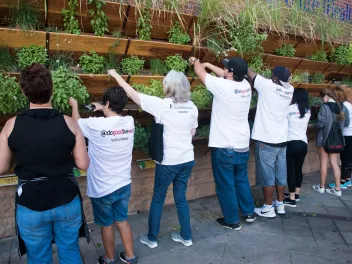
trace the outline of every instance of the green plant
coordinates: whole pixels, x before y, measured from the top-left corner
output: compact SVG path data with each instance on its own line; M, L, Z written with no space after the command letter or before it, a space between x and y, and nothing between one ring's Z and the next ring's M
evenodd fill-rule
M11 54L9 49L8 46L4 45L0 45L0 72L16 72L17 70L15 59Z
M79 61L80 65L85 73L97 74L102 73L104 69L105 61L104 57L99 55L93 50L91 50L89 54L91 55L89 55L85 53L84 54L80 56Z
M163 88L161 81L150 79L150 84L149 86L142 84L133 84L132 87L133 87L139 92L147 95L154 96L161 98L163 98L163 93L164 95Z
M69 69L75 65L75 61L72 56L73 54L72 52L58 51L49 57L48 65L50 70L52 71L59 70L57 69L61 66Z
M180 72L185 72L188 65L188 62L182 58L182 56L178 54L177 54L173 56L168 56L165 61L165 64L168 71L173 70Z
M310 77L311 77L311 82L315 84L323 84L325 80L325 76L324 74L320 72L315 72L317 73L313 73Z
M203 138L209 138L210 130L210 125L202 125L204 126L199 126L201 127L197 128L196 133L197 136Z
M249 65L247 66L255 72L267 78L270 78L272 74L272 72L271 68L265 67L262 56L260 55L256 55L258 56L253 56L249 61Z
M89 11L89 15L93 17L91 21L91 24L93 28L95 36L104 36L105 32L109 32L108 25L108 18L105 13L102 9L105 4L106 4L105 1L99 0L88 0L88 4L92 4L93 6Z
M106 72L111 69L115 69L116 71L120 73L120 56L118 54L111 52L109 52L107 56L105 58L105 72Z
M75 10L77 6L78 8L78 0L69 0L68 3L68 9L62 9L62 13L64 22L64 28L67 33L79 35L81 31L80 30L79 26L78 21L75 16Z
M161 76L166 74L167 73L167 69L164 62L160 59L154 58L150 60L150 69L152 74L157 76Z
M281 48L276 49L276 54L280 56L290 57L294 57L295 53L295 49L292 44L283 44Z
M352 78L350 77L346 77L348 78L344 78L341 82L341 84L350 86L351 88L352 86Z
M308 59L315 61L329 62L328 61L327 55L326 51L322 50L319 50L312 54L313 55L308 56Z
M17 1L12 1L12 2L17 4L12 4L10 7L11 20L10 25L12 27L19 28L26 31L29 30L38 30L41 25L41 24L38 13L33 6L33 1L21 0Z
M31 45L28 47L24 47L20 49L17 53L17 62L21 70L28 66L32 65L34 63L46 64L48 60L48 55L46 50L44 47L35 45Z
M141 59L140 59L136 56L131 56L131 57L123 59L121 63L122 67L122 70L123 74L134 75L138 74L143 68L144 66L145 60Z
M139 13L139 17L137 23L137 35L139 39L144 40L150 40L151 38L151 31L152 27L151 24L151 14L152 0L147 0L145 4L145 6L142 10L138 9Z
M63 113L71 113L71 108L68 103L69 98L72 97L77 100L79 104L83 104L87 102L89 95L86 88L82 83L82 80L78 76L78 75L64 67L60 66L56 71L51 72L52 76L53 84L54 91L52 101L54 107Z
M113 30L112 37L117 39L115 40L114 44L113 42L112 48L116 48L119 44L120 42L120 38L124 37L123 36L123 35L122 31L116 30L114 32Z
M331 62L343 65L348 65L352 64L352 43L349 44L343 45L342 45L333 50L331 54Z
M190 66L187 72L187 75L191 77L197 77L197 76L193 67L191 68Z
M213 98L211 93L202 85L199 85L195 87L191 95L191 99L198 109L203 109L208 107L211 105L212 101Z
M184 31L179 22L176 22L171 28L169 32L169 42L172 43L185 45L189 43L191 40L190 36L185 32Z
M21 90L19 85L15 77L11 77L7 75L2 75L4 74L0 73L0 114L3 115L9 114L13 114L25 108L27 104L27 101Z
M134 149L137 149L145 153L148 153L148 137L149 137L147 129L143 128L140 124L135 124L134 137Z
M313 96L309 95L309 106L312 107L319 107L322 103L322 101L320 97Z
M250 109L253 109L257 107L258 100L258 96L257 92L252 92L251 102L250 105Z
M307 72L299 72L301 73L297 73L293 75L292 82L297 83L309 83L309 73Z

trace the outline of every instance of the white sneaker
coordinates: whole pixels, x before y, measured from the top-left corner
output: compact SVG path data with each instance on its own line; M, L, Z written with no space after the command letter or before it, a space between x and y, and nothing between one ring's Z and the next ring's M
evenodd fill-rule
M332 194L338 196L342 196L342 193L340 189L339 191L334 188L331 189L326 189L326 193Z
M149 240L147 235L142 235L140 238L140 242L143 244L147 245L149 248L153 248L152 249L157 247L158 245L158 243L153 241Z
M192 240L184 240L179 233L172 233L172 235L171 236L173 241L182 243L184 246L189 247L193 245L193 244Z
M285 214L285 206L283 202L279 203L280 202L276 201L276 207L275 207L277 211L278 214Z
M318 185L314 185L312 186L313 190L314 190L320 193L324 193L325 192L325 188L320 188L320 187L319 183Z
M276 217L276 214L273 206L269 206L264 204L261 208L255 208L254 211L256 214L263 217L272 218Z

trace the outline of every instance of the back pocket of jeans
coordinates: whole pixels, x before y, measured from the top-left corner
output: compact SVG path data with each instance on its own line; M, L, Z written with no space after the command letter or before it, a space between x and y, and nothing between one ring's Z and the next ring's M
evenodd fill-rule
M65 220L72 220L77 218L81 216L82 215L81 202L79 197L77 195L71 202L65 205L64 204L65 216Z

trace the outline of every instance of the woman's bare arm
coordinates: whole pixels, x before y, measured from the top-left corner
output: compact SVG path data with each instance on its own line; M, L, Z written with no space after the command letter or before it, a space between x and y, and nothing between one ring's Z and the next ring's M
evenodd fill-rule
M8 145L8 138L12 132L15 123L16 117L14 117L7 121L0 135L0 154L1 152L0 161L0 175L4 174L5 173L9 170L11 166L12 152L10 149Z

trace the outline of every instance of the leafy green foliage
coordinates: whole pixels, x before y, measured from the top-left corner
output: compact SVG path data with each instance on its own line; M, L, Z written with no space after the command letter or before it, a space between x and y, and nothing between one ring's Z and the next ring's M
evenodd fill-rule
M75 65L75 62L72 56L73 54L72 52L58 51L56 53L49 57L48 66L49 64L49 69L52 71L59 70L57 69L61 66L69 69Z
M333 50L331 56L331 62L343 65L348 65L352 64L352 43L349 44L343 45L342 45Z
M152 74L156 76L162 76L166 74L167 73L167 69L164 62L160 59L154 58L150 60L150 69Z
M350 86L351 88L352 86L352 78L350 77L346 77L348 78L344 78L341 83L341 84Z
M309 106L312 107L319 107L322 103L322 101L320 97L312 96L309 95Z
M149 137L147 129L142 127L140 124L135 124L134 139L134 149L136 149L141 151L145 153L148 153L148 137Z
M283 44L281 48L276 49L276 54L280 56L290 57L294 57L295 53L295 49L292 44Z
M15 59L11 54L9 49L8 46L2 45L0 45L0 72L16 72L17 70Z
M308 56L308 59L315 61L329 62L328 61L327 55L326 51L322 50L319 50L312 54L313 55Z
M186 69L188 65L188 62L182 58L182 56L178 54L177 54L173 56L168 56L165 61L165 64L168 71L173 70L180 72L185 72Z
M190 66L187 72L187 76L193 77L197 77L196 73L195 72L194 67L191 68Z
M202 85L199 85L195 87L191 95L191 99L198 109L203 109L209 107L210 107L213 98L211 93Z
M105 60L103 56L98 55L94 50L91 50L89 54L91 55L89 55L85 53L82 55L81 55L79 59L80 65L85 73L98 74L103 72L105 64Z
M271 68L265 67L262 56L260 54L256 56L254 56L250 59L248 67L254 71L255 72L267 78L270 78L272 74L272 72Z
M93 17L91 21L91 24L93 28L95 36L104 36L105 32L109 32L108 25L108 18L105 13L102 9L105 4L106 4L105 1L101 0L88 0L88 4L92 4L93 6L89 11L89 15Z
M24 47L20 49L17 53L17 62L21 70L28 66L32 65L34 63L39 63L44 65L47 63L48 59L47 51L44 47L35 45L31 45L28 47Z
M25 108L27 104L27 100L23 94L17 81L15 77L11 77L7 75L2 75L4 74L0 73L0 115L13 114Z
M68 3L68 9L62 9L62 13L64 22L64 28L67 33L79 35L81 32L80 30L78 21L76 17L75 16L75 10L77 6L78 8L78 0L69 0Z
M160 81L152 79L150 80L150 84L149 86L142 84L132 84L132 87L136 89L139 92L147 95L154 96L161 98L163 98L163 93L164 95L163 88L161 81Z
M11 19L10 26L12 27L19 28L26 31L29 30L38 30L41 25L40 19L39 18L39 14L35 9L33 6L33 1L24 0L20 0L18 1L13 1L14 3L10 8Z
M199 126L201 127L197 128L196 133L197 136L203 138L209 138L210 130L210 125L202 125L204 126Z
M120 38L124 37L123 36L123 35L122 31L116 30L112 33L112 37L117 39L115 40L114 44L113 42L112 48L116 48L119 44L120 42Z
M176 22L171 28L169 32L169 42L172 43L184 45L188 44L191 40L190 36L185 32L184 31L179 22Z
M310 77L311 77L311 82L315 84L323 84L325 80L325 76L324 74L320 72L315 72L317 73L313 73Z
M146 60L140 59L136 56L131 56L131 57L123 59L121 63L122 65L122 70L123 74L132 75L136 75L143 69L145 61Z
M139 39L144 40L151 40L151 31L152 27L151 22L151 12L152 2L151 0L147 0L146 2L146 6L141 10L139 15L140 15L137 22L137 35Z
M82 83L82 80L78 76L78 75L64 67L60 66L56 71L51 72L52 76L53 84L54 91L52 101L54 107L63 113L71 113L71 108L68 103L69 98L72 97L77 100L79 104L83 104L87 102L89 95L86 88Z
M109 52L106 57L105 60L105 72L106 72L111 69L115 69L119 74L120 72L120 56L118 54L111 52Z
M252 92L251 102L250 105L250 109L253 109L257 107L258 100L258 96L257 92Z
M309 73L307 72L299 72L301 73L297 73L293 75L292 82L297 83L309 83Z

